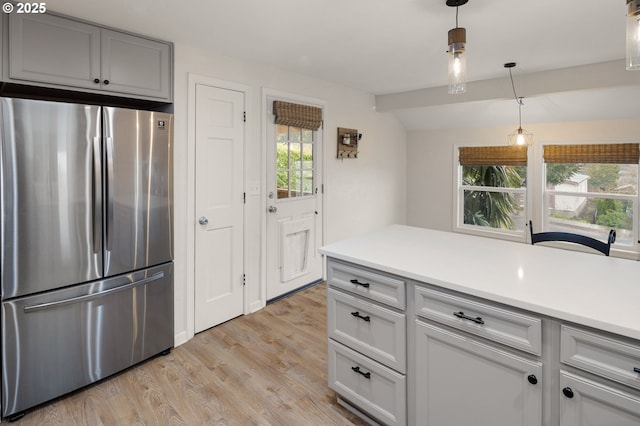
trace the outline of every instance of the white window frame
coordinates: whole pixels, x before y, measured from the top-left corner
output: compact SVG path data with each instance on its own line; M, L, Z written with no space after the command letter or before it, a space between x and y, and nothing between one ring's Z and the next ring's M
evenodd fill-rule
M453 197L454 203L454 212L455 216L453 225L454 231L478 236L482 236L518 242L527 242L529 231L527 226L532 210L532 187L533 180L531 146L527 151L527 173L526 182L527 186L524 188L501 188L482 186L462 186L462 167L459 163L459 149L464 146L472 146L470 145L454 145L453 150L453 169L454 175L453 180L455 184L456 192ZM525 204L525 224L523 229L519 230L509 230L465 224L464 221L464 190L473 190L493 192L506 192L511 193L524 194Z
M549 230L548 219L548 215L544 214L548 211L548 199L547 195L552 194L558 195L579 196L597 198L633 200L634 229L632 231L632 246L625 246L614 243L611 247L610 256L636 260L640 260L640 164L638 169L637 183L638 193L635 197L627 195L621 194L590 192L578 193L567 191L562 191L548 190L546 187L546 164L543 157L545 144L557 145L558 141L550 141L546 142L542 142L535 158L539 165L540 172L538 182L539 190L536 190L536 196L535 205L539 207L537 212L539 216L538 227L534 219L534 232L543 232ZM544 245L577 251L594 252L588 248L574 244L561 242L549 242ZM639 141L598 141L594 142L576 141L566 141L567 144L575 145L595 143L635 143Z

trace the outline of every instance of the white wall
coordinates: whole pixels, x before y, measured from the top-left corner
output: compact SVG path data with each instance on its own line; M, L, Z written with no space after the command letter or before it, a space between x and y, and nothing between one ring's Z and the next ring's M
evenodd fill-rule
M320 99L326 102L324 133L325 137L325 244L392 223L406 223L406 132L392 113L376 113L374 109L374 97L369 94L265 66L218 55L179 43L175 47L175 265L175 322L176 344L181 344L191 337L187 331L187 325L193 314L189 307L187 273L188 230L194 225L194 217L187 217L187 189L190 172L187 168L188 100L188 74L191 73L248 86L251 91L248 108L246 135L248 141L245 152L245 184L254 181L263 182L261 158L261 151L264 141L261 133L262 107L262 89L267 88L302 96ZM264 196L248 196L245 210L248 241L247 283L250 305L264 297L260 294L262 257L260 235ZM355 128L363 134L359 159L336 160L336 139L337 127Z
M514 126L450 129L409 132L408 137L407 153L408 159L407 224L417 226L449 231L453 230L453 183L454 145L501 145L507 143L507 134L513 132ZM640 141L640 120L635 119L560 123L547 123L535 125L526 125L526 129L534 133L534 147L532 156L541 156L541 144L552 143L558 144L567 143L600 142L598 143ZM539 176L534 175L534 181Z

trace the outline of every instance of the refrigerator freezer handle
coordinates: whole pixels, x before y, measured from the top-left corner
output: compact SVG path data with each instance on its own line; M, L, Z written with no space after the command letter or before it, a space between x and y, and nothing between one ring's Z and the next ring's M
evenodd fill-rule
M101 232L102 228L101 221L101 209L102 189L102 180L100 138L96 136L93 141L93 171L92 184L93 198L92 202L93 232L93 249L94 253L101 251L101 246L100 242L102 237Z
M96 293L85 295L63 300L24 307L24 312L27 313L57 307L80 302L85 302L92 299L103 297L107 295L134 288L162 278L164 277L164 272L160 272L151 276L135 282L117 287L111 289Z
M114 164L113 166L114 156L113 149L114 149L112 137L106 137L106 156L107 178L106 186L107 196L107 206L106 210L107 214L106 235L106 250L110 251L112 247L113 239L114 213L114 190L112 187L114 179L113 170Z

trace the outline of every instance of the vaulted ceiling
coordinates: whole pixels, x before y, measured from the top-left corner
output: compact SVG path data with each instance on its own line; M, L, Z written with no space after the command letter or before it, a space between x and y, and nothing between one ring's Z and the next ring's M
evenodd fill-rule
M460 125L505 124L513 121L517 107L508 103L511 87L503 63L511 61L519 63L514 70L518 95L526 97L523 118L532 122L639 117L640 70L622 78L618 74L599 76L604 68L587 66L617 60L624 69L625 41L625 0L583 0L579 2L551 0L471 0L459 9L459 24L467 29L468 79L482 87L482 96L473 96L474 83L470 83L468 97L448 98L440 95L447 82L447 31L455 26L455 8L446 7L444 0L141 0L49 0L46 5L50 10L177 42L195 45L219 54L267 64L376 94L383 110L393 110L409 129L433 128ZM568 91L551 84L548 90L539 84L541 75L551 79L556 75L545 72L568 67L589 80L585 87L569 87ZM472 118L464 123L449 117L462 113ZM532 93L526 93L528 80L532 80ZM603 110L602 102L614 102Z

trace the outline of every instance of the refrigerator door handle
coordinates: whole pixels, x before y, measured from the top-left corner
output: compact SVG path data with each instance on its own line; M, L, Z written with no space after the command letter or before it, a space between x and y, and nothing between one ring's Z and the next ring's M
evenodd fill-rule
M80 296L68 299L29 306L24 306L24 312L26 313L43 310L66 305L86 301L122 291L127 290L155 281L164 277L164 272L159 272L151 276L135 282L107 290L97 293Z
M111 252L113 241L114 211L114 190L112 187L114 181L113 168L114 168L113 161L114 156L113 153L114 146L112 137L106 137L106 155L107 177L107 182L106 186L107 194L107 213L106 236L106 250Z
M94 253L101 251L101 244L99 244L102 238L101 233L101 201L102 196L101 193L102 189L101 184L102 180L101 161L100 137L95 137L93 141L93 175L92 179L93 191L92 213L93 221L93 249Z

